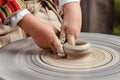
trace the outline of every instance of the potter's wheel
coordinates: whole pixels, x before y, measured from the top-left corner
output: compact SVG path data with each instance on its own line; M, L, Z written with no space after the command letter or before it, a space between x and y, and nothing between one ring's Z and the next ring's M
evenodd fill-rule
M70 55L65 59L56 58L54 55L52 55L48 52L38 48L33 42L31 38L26 39L18 41L17 41L6 46L1 49L0 50L0 80L119 80L120 78L120 37L116 36L101 34L85 33L81 33L79 39L79 40L86 41L90 42L93 46L93 48L90 54L86 55Z

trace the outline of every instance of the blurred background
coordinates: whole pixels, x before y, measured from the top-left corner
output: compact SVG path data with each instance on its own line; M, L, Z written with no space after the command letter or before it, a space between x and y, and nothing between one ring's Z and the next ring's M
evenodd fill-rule
M115 0L115 15L114 28L113 34L118 35L120 36L120 0Z
M100 33L107 34L111 34L120 36L120 0L81 0L82 16L82 32Z

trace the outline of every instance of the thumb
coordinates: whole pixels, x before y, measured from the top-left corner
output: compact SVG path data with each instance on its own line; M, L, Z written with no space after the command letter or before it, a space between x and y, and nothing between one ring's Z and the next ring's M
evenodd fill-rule
M53 44L55 48L56 52L58 52L62 47L61 43L57 36L55 36L53 40L54 40L53 43Z
M60 40L56 37L55 38L57 39L54 39L54 45L58 56L64 58L66 57L66 53L65 55L61 42L60 44Z
M67 38L68 44L73 45L75 45L75 36L71 34L67 34Z

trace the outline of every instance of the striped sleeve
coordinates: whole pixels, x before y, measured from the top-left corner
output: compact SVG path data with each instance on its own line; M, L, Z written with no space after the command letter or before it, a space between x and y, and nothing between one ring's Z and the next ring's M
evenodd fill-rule
M0 0L0 7L6 3L7 3L7 0Z
M5 19L10 16L16 11L27 8L26 4L21 0L0 0L0 17L3 23Z

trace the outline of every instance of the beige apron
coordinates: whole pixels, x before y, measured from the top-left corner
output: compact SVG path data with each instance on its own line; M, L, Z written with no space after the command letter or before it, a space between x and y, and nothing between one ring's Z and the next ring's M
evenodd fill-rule
M59 30L61 20L62 20L60 16L59 17L59 12L55 3L51 0L25 0L25 2L28 6L30 11L34 16L43 21L51 24L57 27L58 27ZM13 29L9 26L5 25L2 25L2 23L0 23L0 47L1 47L11 42L18 40L23 39L27 37L28 37L24 31L19 27L17 27Z

